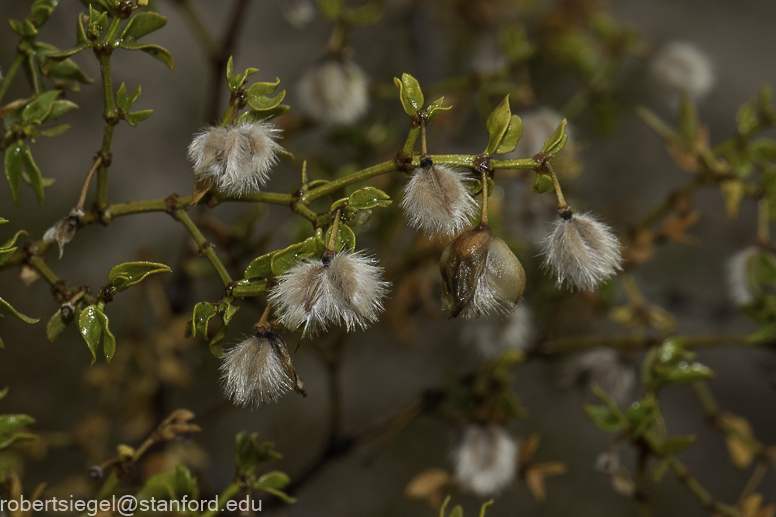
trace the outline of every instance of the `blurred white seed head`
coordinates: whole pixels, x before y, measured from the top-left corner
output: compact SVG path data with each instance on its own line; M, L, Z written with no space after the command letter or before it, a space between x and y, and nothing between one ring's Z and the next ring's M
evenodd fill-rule
M326 330L331 325L344 325L349 332L358 327L364 329L370 324L376 321L383 310L383 300L390 284L382 279L383 270L374 259L359 253L344 251L329 258L307 260L292 268L280 277L278 284L270 293L270 300L280 314L279 320L289 329L304 327L303 335L317 334Z
M298 87L301 107L305 114L319 123L327 125L345 125L354 123L367 113L369 105L368 87L365 75L359 66L345 57L330 57L313 66L303 77Z
M749 272L752 261L762 253L764 253L759 247L751 246L740 251L734 255L728 260L727 267L727 275L729 294L732 300L738 305L747 305L755 301L755 295L753 290Z
M520 115L523 122L524 131L515 149L509 156L511 158L524 158L533 156L541 151L546 140L550 138L563 119L562 115L544 106Z
M294 390L305 396L304 385L294 369L284 340L278 335L269 331L259 331L256 335L248 338L226 351L220 369L224 395L236 405L258 407L267 402L275 402L288 391Z
M596 470L607 475L614 475L620 471L620 461L619 448L615 448L613 449L602 453L597 457L595 466Z
M60 220L47 230L43 237L44 242L49 243L57 242L59 250L59 259L63 256L64 245L73 240L78 226L84 216L84 212L80 209L73 209L67 217Z
M484 31L478 36L473 45L473 49L471 61L471 70L476 73L485 76L491 76L504 71L508 65L508 60L502 49L496 33L492 31Z
M285 0L282 6L282 14L284 18L290 25L299 30L304 30L314 20L316 13L316 8L312 1L308 0Z
M578 355L569 360L563 367L561 373L561 384L567 388L575 385L587 387L595 383L617 403L627 402L631 397L636 381L636 373L632 363L624 361L618 351L610 348L598 348Z
M532 316L530 310L524 303L516 308L504 319L483 318L466 324L461 335L461 341L465 344L472 347L485 359L491 360L497 358L502 354L508 351L523 351L530 345L534 330L532 323Z
M651 73L658 87L662 92L673 96L687 94L696 99L700 99L708 94L714 86L715 80L714 68L711 60L707 54L691 43L683 42L670 42L663 46L654 56L651 65Z
M270 169L277 163L277 152L283 149L276 141L279 130L269 122L254 122L231 127L209 126L195 136L188 150L188 155L193 164L194 172L198 180L212 180L220 191L233 195L240 195L257 191L268 182Z
M430 236L437 234L453 236L459 233L468 225L478 210L477 204L464 185L464 172L442 165L431 165L415 169L405 187L401 205L410 225Z
M515 476L518 459L518 448L516 442L503 427L492 424L485 425L479 424L471 424L466 427L460 440L452 452L451 457L454 468L454 476L456 481L461 487L482 497L487 497L498 493L511 484Z
M591 214L572 214L568 211L555 225L549 236L542 242L543 252L545 256L545 266L551 268L556 276L558 286L567 283L572 290L576 288L580 290L593 291L604 280L614 275L621 269L622 260L619 241L610 228L599 221Z
M476 318L485 315L498 315L505 316L513 311L522 297L526 282L526 275L521 263L503 240L493 236L489 227L481 226L465 232L447 245L440 259L440 269L443 283L442 308L450 311L452 317Z

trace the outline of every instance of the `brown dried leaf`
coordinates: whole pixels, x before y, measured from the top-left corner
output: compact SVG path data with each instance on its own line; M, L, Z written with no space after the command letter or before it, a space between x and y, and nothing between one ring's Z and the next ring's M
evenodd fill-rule
M750 466L754 458L755 454L747 440L753 438L753 434L751 426L747 420L742 417L730 414L723 415L723 424L734 431L726 433L726 441L731 460L734 466L739 469L744 469Z
M443 491L452 484L452 479L451 475L442 469L434 468L423 471L415 476L408 484L404 491L407 498L414 499L421 499L426 501L434 508L439 508L443 499Z

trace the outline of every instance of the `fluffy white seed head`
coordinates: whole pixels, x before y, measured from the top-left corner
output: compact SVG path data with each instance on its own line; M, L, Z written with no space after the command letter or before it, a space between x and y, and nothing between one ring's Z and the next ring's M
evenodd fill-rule
M651 73L658 87L663 93L672 95L687 94L697 99L706 96L714 86L715 78L714 68L711 59L704 52L694 45L686 42L672 42L663 46L655 55L651 64Z
M509 351L523 351L530 345L534 330L532 323L532 317L530 309L524 303L512 311L505 319L483 318L467 323L462 332L461 339L464 344L472 347L485 359L491 360L497 358L502 354Z
M545 256L545 266L551 268L556 276L558 286L567 283L572 290L576 288L580 290L593 291L604 280L616 274L621 268L622 260L619 241L610 228L590 214L574 214L569 218L561 218L555 225L549 236L542 242L543 252Z
M727 267L727 275L729 294L732 300L738 305L747 305L755 301L755 297L749 277L749 268L751 261L761 253L760 249L754 246L751 246L740 251L734 255L728 260Z
M477 212L478 206L464 185L465 176L463 172L443 165L429 165L431 166L416 168L404 189L404 194L401 204L410 226L420 230L430 236L441 234L449 237L458 234L466 227Z
M285 20L296 29L303 30L312 22L316 15L316 8L311 0L284 0L282 8L282 14Z
M474 43L471 62L471 68L473 72L485 76L491 76L505 71L508 65L508 60L502 49L496 33L489 31L485 31L478 36Z
M586 387L595 383L617 403L627 402L631 397L636 381L636 371L631 363L623 361L618 351L610 348L598 348L581 354L569 360L563 367L561 374L561 382L566 388L574 385Z
M496 425L469 424L465 429L460 441L451 453L454 469L454 476L456 481L461 487L482 497L487 497L498 493L511 484L515 476L518 459L518 448L516 442L503 427Z
M47 230L43 237L44 242L49 243L57 242L59 250L59 259L63 256L64 245L73 240L78 226L84 216L84 212L80 209L73 209L67 217L60 220Z
M522 297L526 282L526 276L522 265L503 240L493 236L489 227L481 226L463 233L446 247L440 259L440 270L443 283L442 308L450 311L452 317L477 318L484 315L495 315L506 316L514 310Z
M349 332L358 327L363 329L376 321L383 310L383 300L390 284L382 279L383 271L376 260L361 253L343 251L330 258L308 260L290 269L282 276L270 295L270 301L280 313L280 321L289 329L304 327L303 335L319 334L332 325L344 325Z
M228 127L214 126L206 128L195 136L188 150L188 155L193 164L194 172L198 180L212 180L220 191L233 195L240 195L257 191L268 182L270 169L278 162L277 152L283 149L276 141L279 130L269 122L254 122Z
M246 339L225 352L221 368L223 389L225 396L233 401L235 405L257 407L268 402L275 402L288 391L295 390L304 395L304 385L294 369L284 340L277 334L267 331L262 331Z
M546 140L550 138L563 119L561 115L550 109L545 107L541 107L529 112L521 114L524 130L515 150L508 156L516 158L524 158L533 156L541 151Z
M318 122L325 125L345 125L354 123L367 113L369 105L368 87L365 75L359 66L350 60L341 58L328 58L313 66L304 76L299 84L298 89L302 111L308 116Z

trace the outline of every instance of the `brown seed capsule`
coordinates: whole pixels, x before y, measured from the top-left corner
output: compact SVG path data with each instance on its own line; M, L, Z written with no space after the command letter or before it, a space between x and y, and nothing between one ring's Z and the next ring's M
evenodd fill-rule
M440 269L443 281L442 308L450 311L454 318L460 314L467 318L491 314L505 315L515 308L522 296L527 281L522 265L503 240L493 236L489 227L485 225L481 225L476 228L463 233L446 247L440 260Z
M60 220L47 230L43 236L43 240L48 243L57 242L59 249L59 257L62 257L65 244L71 242L75 235L78 225L84 217L84 213L82 209L74 208L67 217Z

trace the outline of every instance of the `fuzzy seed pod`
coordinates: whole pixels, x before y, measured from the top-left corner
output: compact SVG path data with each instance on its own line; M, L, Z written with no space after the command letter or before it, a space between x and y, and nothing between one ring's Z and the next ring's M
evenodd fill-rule
M621 268L622 261L619 241L608 226L600 222L590 214L577 215L567 211L561 216L561 220L557 221L550 235L542 242L543 252L545 256L545 266L554 270L559 288L565 282L573 289L592 291L604 280L616 274Z
M449 237L460 233L468 224L477 211L477 204L464 186L464 174L454 169L440 165L429 165L415 169L411 178L404 188L404 194L401 204L410 226L419 229L430 236L438 233Z
M451 454L456 482L463 488L481 497L488 497L498 493L511 484L515 476L518 459L518 450L516 442L503 427L492 424L487 425L471 424L465 428L462 438Z
M621 404L630 400L636 381L636 373L632 363L624 361L618 351L610 348L599 348L581 354L569 360L563 367L561 373L561 384L566 387L570 387L574 385L587 387L595 383L616 402Z
M390 284L382 279L383 270L374 259L359 253L343 251L331 257L308 260L292 268L280 277L278 285L271 292L269 300L280 312L280 320L289 330L304 326L303 335L317 334L326 330L331 325L344 325L349 332L360 326L361 330L377 320L384 308L382 301Z
M344 56L326 58L309 70L302 79L298 87L302 110L307 116L324 125L346 125L355 123L367 112L369 105L367 82L364 74L360 67Z
M311 0L287 0L283 3L282 10L282 14L285 20L296 29L301 30L306 29L316 16L316 8Z
M267 402L275 402L287 392L293 390L305 396L304 384L295 371L284 340L278 335L269 331L260 331L255 335L245 340L226 351L221 366L223 390L226 397L233 401L235 405L258 407Z
M503 320L484 318L467 324L464 328L461 336L464 343L474 348L484 359L493 360L497 358L502 354L509 351L523 351L530 345L534 330L531 319L531 310L523 304L516 308Z
M651 64L651 73L658 87L663 93L671 95L687 94L696 99L702 98L710 92L715 82L715 75L713 65L709 57L702 51L692 44L684 42L672 42L667 44L656 53Z
M764 285L758 282L764 267L770 269L776 266L776 256L771 252L755 246L751 246L738 252L729 259L727 265L727 278L730 297L734 303L740 306L748 305L764 294Z
M198 133L188 148L188 157L192 161L195 175L199 181L213 181L219 190L231 195L240 195L258 191L260 187L265 185L269 178L269 171L278 161L277 153L283 149L276 141L279 130L269 122L254 122L231 127L211 126Z
M440 267L443 282L442 305L443 309L451 311L452 317L462 316L468 318L491 314L507 315L514 309L521 298L526 284L526 276L522 265L503 240L493 236L488 226L481 225L476 228L465 232L448 244L441 256Z
M44 242L49 243L57 242L59 249L59 259L63 256L64 245L71 242L75 235L78 225L84 217L84 212L80 209L73 209L67 217L60 220L47 230L43 237Z

